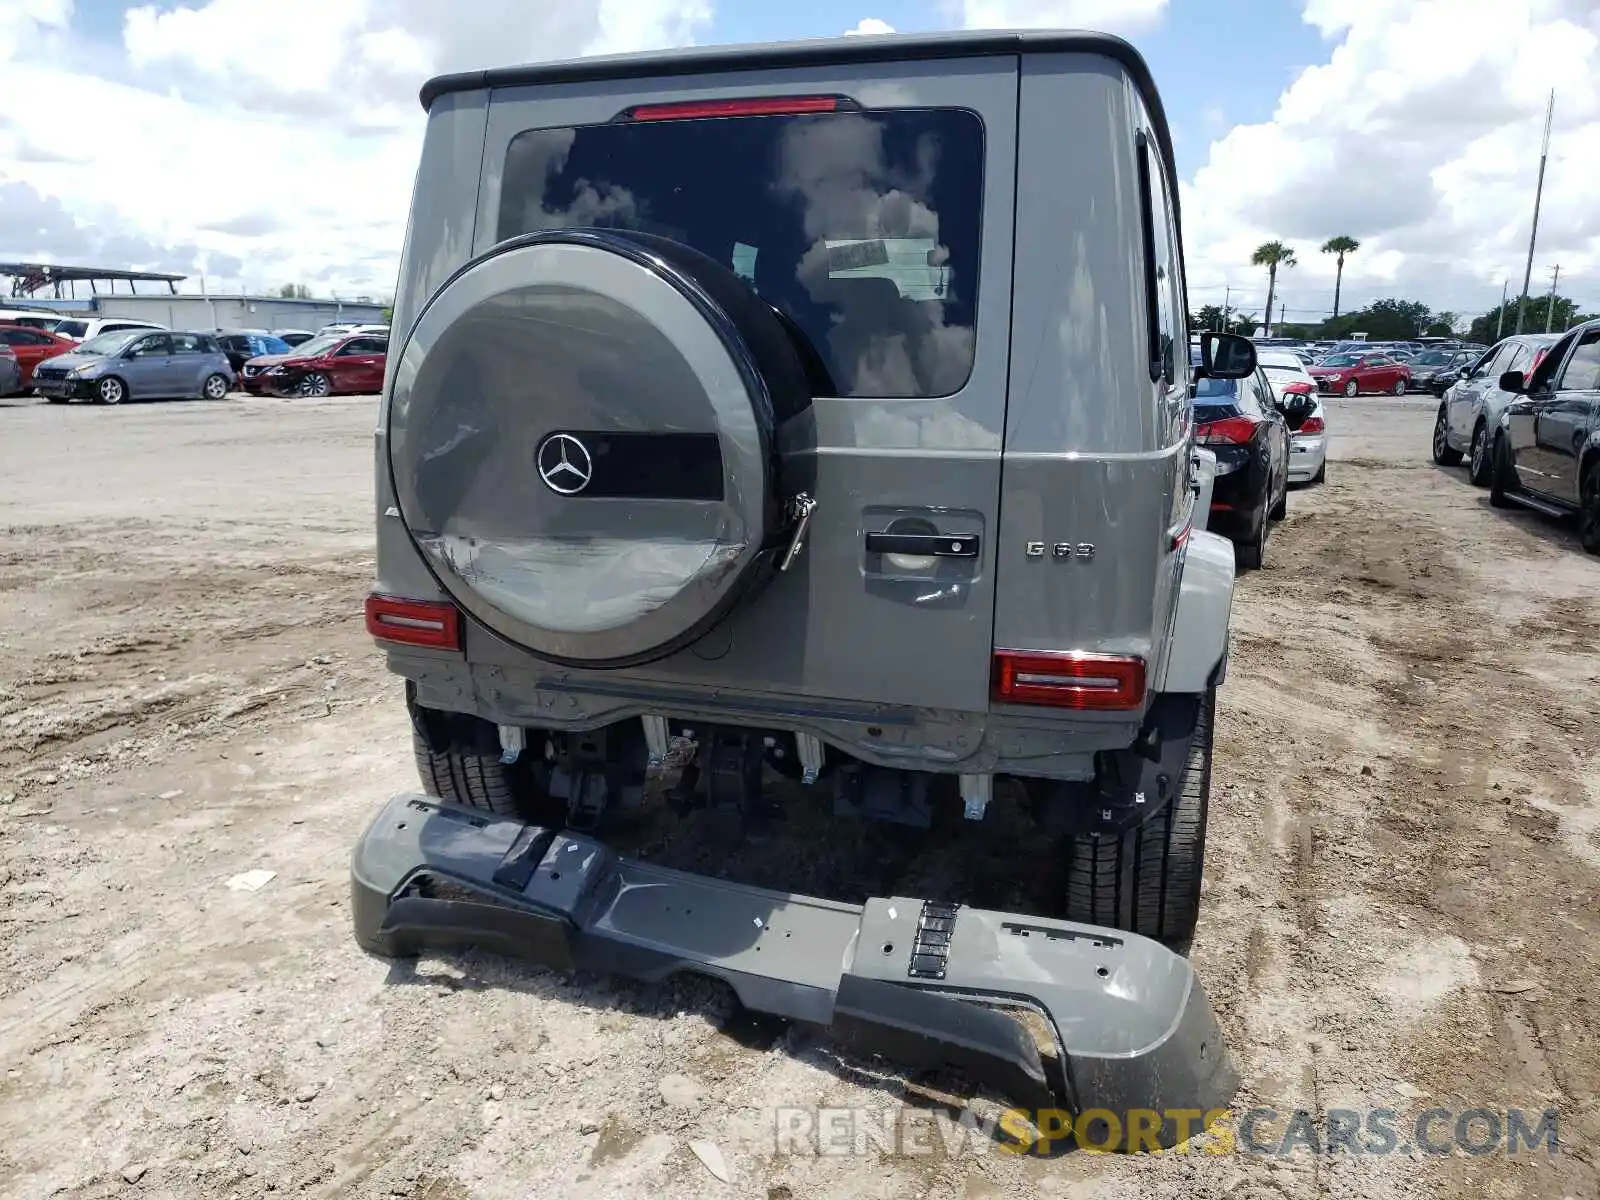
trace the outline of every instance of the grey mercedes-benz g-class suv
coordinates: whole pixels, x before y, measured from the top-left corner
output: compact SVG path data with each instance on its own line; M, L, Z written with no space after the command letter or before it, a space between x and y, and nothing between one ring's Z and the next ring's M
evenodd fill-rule
M405 685L426 796L396 797L356 850L356 920L362 943L387 954L464 939L652 977L693 968L730 980L747 1004L838 1026L846 1017L914 1041L941 1027L931 992L1024 996L1079 1031L1067 1040L1080 1094L1214 1093L1225 1056L1188 964L1153 941L1187 939L1199 909L1216 690L1226 670L1234 559L1230 544L1204 532L1209 456L1194 445L1190 384L1199 373L1239 379L1255 369L1248 341L1210 333L1191 366L1173 150L1157 93L1142 58L1120 39L1079 32L867 38L612 57L448 76L426 84L427 130L404 253L376 446L378 554L366 623ZM941 804L975 822L1005 788L1060 845L1059 903L1034 918L907 899L840 905L671 872L617 855L602 840L608 811L639 803L649 771L676 751L690 755L664 800L769 815L763 770L779 770L842 813L925 825ZM454 901L407 883L432 873L479 897ZM976 1039L966 1003L944 1045Z

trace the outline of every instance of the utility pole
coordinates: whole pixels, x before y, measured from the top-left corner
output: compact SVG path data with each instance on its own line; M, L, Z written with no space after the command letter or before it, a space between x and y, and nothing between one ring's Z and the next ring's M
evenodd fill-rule
M1502 299L1499 307L1495 339L1497 343L1502 337L1507 302L1509 281L1503 280Z
M1549 297L1547 303L1547 312L1544 332L1548 334L1551 330L1556 299L1557 284L1559 279L1560 265L1556 264L1553 270L1553 278Z
M1554 89L1552 89L1549 98L1540 159L1531 233L1523 286L1520 298L1515 332L1519 334L1523 331L1523 321L1531 275L1533 257L1536 243L1537 232L1553 117Z
M1279 319L1276 328L1280 328L1284 324L1286 311L1286 302L1280 298L1280 304Z
M1223 307L1222 320L1222 329L1218 332L1227 332L1231 307L1231 285L1225 285L1225 303Z

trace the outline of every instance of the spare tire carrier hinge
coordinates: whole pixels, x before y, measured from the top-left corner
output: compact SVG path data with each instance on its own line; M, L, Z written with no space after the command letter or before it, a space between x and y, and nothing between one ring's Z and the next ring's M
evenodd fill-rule
M805 492L801 492L790 501L788 507L788 514L794 525L789 544L779 563L779 571L787 571L803 549L809 522L817 502Z

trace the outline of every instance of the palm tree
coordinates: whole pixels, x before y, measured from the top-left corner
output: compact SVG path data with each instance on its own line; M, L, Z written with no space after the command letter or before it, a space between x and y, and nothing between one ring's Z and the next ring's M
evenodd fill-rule
M1359 250L1361 243L1346 235L1339 235L1326 240L1320 248L1323 253L1337 254L1336 289L1333 310L1333 319L1337 319L1339 315L1342 272L1346 256Z
M1257 266L1266 266L1269 271L1269 289L1266 310L1264 317L1267 336L1271 335L1273 304L1277 271L1280 266L1291 267L1297 265L1297 259L1292 248L1278 240L1261 244L1252 254L1251 264Z

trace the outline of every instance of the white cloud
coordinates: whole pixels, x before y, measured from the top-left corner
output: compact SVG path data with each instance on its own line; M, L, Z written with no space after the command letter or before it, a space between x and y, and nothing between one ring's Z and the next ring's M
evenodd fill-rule
M93 42L75 20L73 0L0 0L0 257L207 272L213 290L300 281L348 292L386 293L392 288L424 120L416 96L431 74L511 63L688 43L709 25L713 0L544 0L533 20L525 0L480 0L454 7L431 0L277 0L268 20L258 0L162 0L129 8L118 47ZM95 123L63 126L63 113L97 115ZM39 96L71 98L63 104L39 104Z
M967 28L1001 29L1006 28L1050 28L1081 29L1124 34L1146 31L1158 24L1166 11L1168 0L961 0L960 11L962 22Z
M845 32L844 36L863 35L883 35L892 34L896 31L887 21L874 17L868 17L862 19L855 27Z
M1266 289L1265 271L1247 266L1251 250L1265 239L1285 240L1297 248L1299 266L1279 276L1291 319L1311 320L1333 302L1334 260L1317 249L1328 237L1346 233L1364 244L1345 266L1342 309L1348 310L1380 295L1420 300L1435 308L1480 313L1498 302L1502 280L1510 277L1513 295L1522 283L1545 102L1552 86L1558 95L1533 285L1536 291L1548 265L1562 263L1563 290L1589 311L1600 309L1600 211L1593 203L1594 163L1600 160L1600 13L1591 0L1307 0L1304 17L1332 42L1327 62L1305 69L1281 95L1271 121L1235 127L1214 143L1183 198L1192 303L1221 302L1224 282L1248 289L1245 304L1259 312Z

